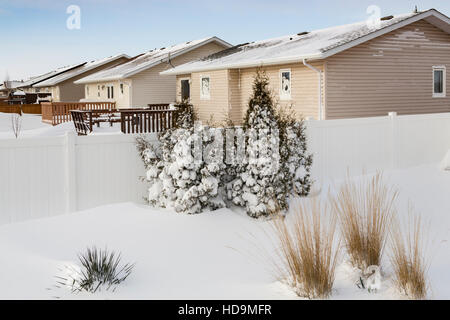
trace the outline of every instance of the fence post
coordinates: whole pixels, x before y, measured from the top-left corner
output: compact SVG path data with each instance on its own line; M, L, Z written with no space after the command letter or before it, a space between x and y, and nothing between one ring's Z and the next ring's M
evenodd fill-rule
M398 145L397 140L398 142L397 127L397 112L389 112L388 115L390 119L390 125L391 129L390 132L390 136L391 144L390 142L391 148L391 168L396 170L397 166L397 157L398 151L397 149Z
M65 184L66 206L66 213L73 212L77 210L77 196L76 173L76 158L75 149L76 137L73 132L66 132L65 137Z

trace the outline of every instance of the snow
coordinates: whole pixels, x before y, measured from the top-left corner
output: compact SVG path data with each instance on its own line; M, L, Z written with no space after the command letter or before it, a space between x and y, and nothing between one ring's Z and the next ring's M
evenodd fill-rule
M450 170L450 149L446 154L444 158L440 164L440 168L443 170Z
M27 138L49 136L61 136L68 132L75 132L73 122L68 122L55 126L42 122L41 115L23 114L21 118L21 131L18 139ZM5 113L0 113L0 139L6 139L15 138L11 126L11 118L13 114ZM101 123L100 129L96 126L94 126L92 134L117 133L121 133L120 128L120 123L114 123L112 128L108 123Z
M392 20L380 21L379 26L370 26L366 21L323 29L312 31L306 34L299 34L288 35L276 38L258 41L240 45L234 47L195 61L189 62L163 72L160 74L183 74L187 73L221 69L257 66L270 63L292 61L301 61L302 58L320 58L322 54L330 50L397 23L416 15L415 13L396 15Z
M93 74L75 81L77 84L90 83L102 81L123 79L136 73L147 69L159 64L164 61L167 61L169 55L173 57L177 55L181 54L190 49L205 43L205 44L211 41L219 41L222 43L223 41L215 37L210 37L191 41L178 44L165 48L155 49L147 52L128 62Z
M273 254L273 244L268 235L268 222L247 217L244 212L221 209L196 215L178 214L170 210L129 203L120 203L54 217L1 226L0 231L0 299L52 299L56 297L75 299L87 298L92 299L114 298L119 299L297 299L294 293L281 283L275 280L267 255ZM429 223L430 248L427 252L432 258L429 274L432 288L431 299L450 299L450 243L450 196L450 172L440 171L437 164L385 172L385 178L401 190L398 207L400 215L405 217L409 201ZM77 253L92 245L121 251L124 263L135 261L136 265L131 275L114 293L105 291L94 294L70 294L67 289L53 287L57 275L65 275L66 266L77 268ZM355 286L357 272L342 259L339 264L332 299L385 299L402 298L393 287L389 275L389 265L385 254L380 289L374 294ZM329 181L322 190L340 183ZM322 192L321 197L325 197L328 192Z

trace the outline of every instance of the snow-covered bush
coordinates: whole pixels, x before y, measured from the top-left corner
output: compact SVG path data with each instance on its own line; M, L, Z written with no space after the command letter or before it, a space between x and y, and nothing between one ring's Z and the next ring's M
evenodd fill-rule
M176 127L159 134L159 143L156 147L142 137L138 138L138 149L146 166L147 172L146 178L150 185L148 196L149 203L156 206L174 209L178 212L191 213L198 213L207 208L213 210L225 206L219 190L221 179L225 166L223 160L223 146L222 133L220 129L207 127L200 124L194 126L195 117L192 106L183 103L177 106L178 113Z
M311 186L310 171L312 156L307 154L306 138L303 122L296 119L292 111L281 110L277 112L268 86L270 81L263 71L258 70L253 85L253 94L249 102L243 128L246 134L246 157L233 168L236 173L236 179L228 183L228 195L235 205L245 206L248 214L253 217L266 216L280 209L287 209L290 195L307 196Z

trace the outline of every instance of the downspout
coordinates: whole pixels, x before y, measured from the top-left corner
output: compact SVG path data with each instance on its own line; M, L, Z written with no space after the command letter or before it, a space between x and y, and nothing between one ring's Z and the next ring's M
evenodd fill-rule
M306 59L303 59L303 63L305 66L318 73L319 77L318 89L319 99L319 120L323 120L323 112L322 85L322 71L315 67L309 64L308 64Z

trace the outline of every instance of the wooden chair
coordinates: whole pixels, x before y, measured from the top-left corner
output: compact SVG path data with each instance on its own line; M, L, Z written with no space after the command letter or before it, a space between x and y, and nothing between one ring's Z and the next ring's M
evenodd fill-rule
M92 116L92 111L70 110L72 118L76 131L79 136L83 135L87 135L92 132L93 125Z

